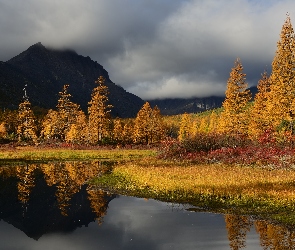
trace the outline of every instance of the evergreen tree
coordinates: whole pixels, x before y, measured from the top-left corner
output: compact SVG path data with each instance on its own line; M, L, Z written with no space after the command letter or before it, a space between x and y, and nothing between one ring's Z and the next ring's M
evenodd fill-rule
M268 118L268 123L273 125L274 128L277 128L283 120L290 122L293 121L295 113L294 103L295 95L295 73L294 69L295 65L295 53L294 48L295 44L294 37L294 32L289 15L287 17L284 24L283 24L280 36L280 39L277 44L277 48L272 64L272 72L270 78L270 91L269 98L267 104Z
M98 86L92 90L91 100L89 103L88 112L89 116L88 125L88 139L90 143L94 144L102 142L103 138L106 138L110 136L110 113L112 106L108 104L108 88L105 84L105 78L102 76L100 76L97 81L94 82L98 84Z
M18 122L17 131L18 139L19 141L26 140L32 140L33 142L37 142L37 138L36 131L37 130L35 122L35 117L33 112L31 109L31 104L26 93L26 89L24 89L25 93L23 99L23 101L19 104L18 113Z
M224 110L221 114L219 125L222 132L238 134L247 134L247 118L246 107L251 98L251 94L248 88L247 90L248 85L245 80L246 74L243 73L243 67L241 63L240 59L236 59L234 67L231 72L230 76L227 82L227 88L225 94L226 95L225 100L223 103Z

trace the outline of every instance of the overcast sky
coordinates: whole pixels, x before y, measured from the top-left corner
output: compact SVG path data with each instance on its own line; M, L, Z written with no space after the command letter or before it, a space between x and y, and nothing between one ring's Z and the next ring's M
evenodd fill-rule
M249 86L256 85L264 69L271 71L271 63L273 59L282 26L286 18L286 12L290 13L291 20L295 26L295 0L155 0L0 0L0 61L5 61L17 55L39 41L46 47L65 48L73 49L79 54L90 57L99 63L107 70L112 81L144 99L148 99L172 97L202 97L212 95L223 95L226 87L226 81L237 57L241 59Z

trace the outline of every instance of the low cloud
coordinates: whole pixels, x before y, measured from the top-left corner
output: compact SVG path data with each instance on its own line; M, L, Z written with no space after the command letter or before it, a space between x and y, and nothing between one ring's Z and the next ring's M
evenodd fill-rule
M10 1L0 0L0 30L1 34L0 55L0 60L5 61L18 54L37 42L42 42L45 46L57 48L68 48L76 50L78 54L90 57L102 65L109 73L111 80L133 93L145 99L218 95L223 95L226 87L226 81L237 57L241 59L250 86L256 85L262 72L266 69L271 72L271 64L276 48L276 44L279 39L280 31L286 17L286 13L290 12L291 20L295 19L295 2L290 0L274 1L263 1L243 0L239 1L189 0L177 1L137 0L115 1L102 0L98 1L92 0L85 1L79 0L42 1L34 0L16 0Z

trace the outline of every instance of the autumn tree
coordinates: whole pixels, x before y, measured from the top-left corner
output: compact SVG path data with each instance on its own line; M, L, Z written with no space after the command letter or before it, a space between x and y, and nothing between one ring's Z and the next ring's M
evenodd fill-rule
M135 120L134 124L133 135L133 139L135 143L139 143L148 144L158 142L164 137L164 126L162 118L160 111L160 109L156 106L152 109L149 103L147 101L139 111Z
M277 43L277 48L272 64L272 72L270 76L270 91L269 98L267 104L267 108L269 120L268 123L273 125L274 128L277 128L283 120L290 122L294 121L295 111L295 70L294 72L295 64L295 53L294 48L295 44L294 35L294 31L292 26L291 21L288 15L281 29L280 39Z
M249 135L252 137L257 138L257 136L261 135L270 125L268 119L269 119L267 111L267 106L268 98L270 90L270 83L268 75L266 71L262 74L262 78L259 81L257 87L258 91L255 96L254 100L254 104L251 110L251 119L249 125Z
M85 114L81 110L79 105L74 103L70 99L71 96L68 92L69 85L64 85L62 90L59 94L58 104L56 105L57 110L49 110L48 114L46 115L42 125L43 128L41 133L45 139L57 139L71 141L79 141L83 139L85 133L86 123L86 119Z
M251 98L251 94L248 88L247 90L248 85L245 78L246 74L243 73L243 67L241 63L240 59L237 59L231 72L230 71L230 76L227 82L227 88L225 94L226 96L223 105L224 110L222 111L219 123L219 128L222 132L238 134L243 134L247 133L247 116L246 109L247 105Z
M218 116L215 110L213 110L210 115L209 118L208 132L216 132L218 125Z
M114 141L119 144L123 142L124 139L123 138L124 135L123 134L124 125L123 125L121 120L120 118L116 118L114 121L113 136Z
M151 124L150 122L152 114L152 108L151 108L149 103L147 102L146 102L137 114L135 121L134 128L133 136L134 140L135 143L139 143L148 144L150 141L150 136Z
M151 142L158 142L162 140L165 136L164 125L162 117L161 112L157 105L152 109L152 113L150 123L151 130L150 132Z
M17 131L18 139L19 141L28 140L32 140L33 142L37 142L37 138L36 131L37 130L35 122L35 117L33 112L31 109L31 104L26 93L26 90L24 89L25 93L23 97L23 101L19 104L18 113L18 117L17 121L18 121Z
M108 88L105 84L105 78L101 75L95 83L99 85L93 89L91 97L91 101L89 103L88 112L89 116L88 125L88 139L91 144L101 143L103 139L109 137L110 133L110 127L109 129L110 121L110 114L112 106L108 104L108 95L109 93Z
M123 127L123 144L132 144L133 142L133 135L134 125L134 121L130 119L126 121Z
M189 116L186 112L185 114L183 114L181 119L179 131L178 135L178 139L181 141L182 141L189 138L191 135L191 121Z

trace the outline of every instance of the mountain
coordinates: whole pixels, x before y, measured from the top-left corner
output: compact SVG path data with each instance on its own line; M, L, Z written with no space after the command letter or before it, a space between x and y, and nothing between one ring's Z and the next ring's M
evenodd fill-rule
M87 109L87 105L91 98L91 92L96 85L95 82L101 75L105 77L107 85L109 89L109 102L114 106L112 110L112 116L125 117L134 117L145 102L134 94L128 92L111 81L107 72L101 65L87 57L82 56L71 50L57 50L45 48L41 43L37 43L18 55L6 62L0 62L0 106L6 108L17 108L20 101L24 93L23 89L26 83L27 94L33 106L39 106L45 108L55 108L57 104L58 94L62 89L63 85L69 84L69 92L72 96L72 101L78 103L85 112Z
M153 107L157 105L160 109L162 114L165 115L174 115L186 113L193 113L202 112L207 110L221 107L223 102L225 98L224 96L210 96L212 97L194 98L185 99L179 98L171 98L163 99L149 100L150 105ZM254 97L257 92L257 87L256 86L249 88L249 89L252 94L252 98L255 98Z
M213 97L196 98L192 98L186 99L178 98L158 99L149 101L150 105L153 107L157 105L161 111L162 115L175 115L185 113L195 113L204 111L210 109L221 107L223 100L224 102L224 97L223 97L211 96Z
M107 85L109 89L109 103L114 106L111 113L113 117L135 117L137 113L144 104L144 100L133 94L128 92L111 81L107 71L99 64L90 58L79 55L74 50L59 50L46 48L40 42L31 46L25 51L14 57L6 62L0 62L0 108L5 108L16 109L21 101L24 93L23 88L27 85L26 90L32 105L48 109L50 108L55 109L59 97L58 94L62 89L63 85L69 84L69 92L72 96L72 101L79 104L84 111L87 112L87 105L91 98L91 92L96 85L95 82L101 75L105 77ZM179 98L167 99L149 100L152 107L156 105L160 108L162 114L167 115L172 115L184 113L194 113L204 111L209 109L221 107L224 97L212 96L210 97L183 99ZM254 95L257 91L255 88L249 88Z

